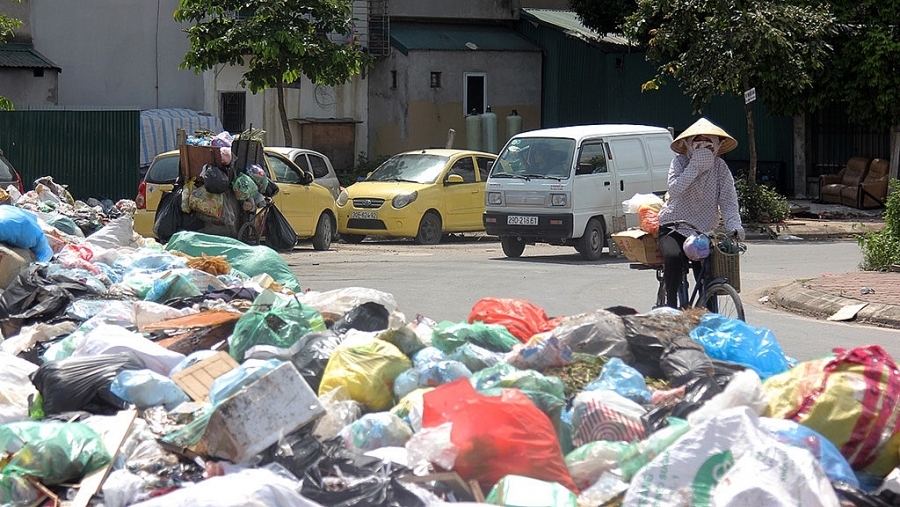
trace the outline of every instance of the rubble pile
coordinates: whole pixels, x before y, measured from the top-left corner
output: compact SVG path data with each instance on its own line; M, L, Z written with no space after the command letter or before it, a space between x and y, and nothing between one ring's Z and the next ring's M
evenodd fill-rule
M780 506L897 505L900 488L900 371L892 358L878 346L836 351L830 356L800 363L784 355L771 331L707 312L658 309L643 314L621 307L552 318L529 301L494 298L478 300L465 322L435 321L424 315L406 316L390 294L363 287L304 292L282 258L267 246L249 246L227 237L181 231L163 245L135 234L127 200L110 207L75 229L62 220L91 207L63 199L51 210L34 190L0 207L0 504L12 506L430 506L434 505L585 506L775 505Z

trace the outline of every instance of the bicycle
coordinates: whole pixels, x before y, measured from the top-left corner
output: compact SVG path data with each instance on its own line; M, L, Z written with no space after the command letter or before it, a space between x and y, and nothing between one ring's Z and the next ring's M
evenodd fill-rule
M684 225L691 228L698 234L703 234L711 238L710 255L701 261L699 273L694 273L695 280L693 290L689 291L688 273L691 269L691 262L685 262L682 274L682 279L678 292L679 308L702 308L729 317L745 321L745 314L743 305L737 290L729 283L727 278L723 276L712 276L712 250L718 248L718 244L711 240L718 235L710 233L704 233L690 223L683 221L677 221L672 225ZM630 266L634 269L655 269L659 285L656 300L656 307L666 306L666 295L663 264L647 264L637 263ZM747 248L741 244L740 249ZM687 261L686 254L682 254Z

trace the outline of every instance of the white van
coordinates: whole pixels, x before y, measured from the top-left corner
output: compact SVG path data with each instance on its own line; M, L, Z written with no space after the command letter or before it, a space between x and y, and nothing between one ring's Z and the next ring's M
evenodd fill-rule
M587 260L598 260L610 234L637 225L637 214L624 214L622 202L637 194L655 193L661 196L667 191L668 168L675 154L671 151L672 135L666 128L639 125L603 124L541 129L520 133L507 142L493 166L486 184L486 210L482 218L487 234L500 237L504 254L509 257L521 257L526 244L544 243L572 246Z

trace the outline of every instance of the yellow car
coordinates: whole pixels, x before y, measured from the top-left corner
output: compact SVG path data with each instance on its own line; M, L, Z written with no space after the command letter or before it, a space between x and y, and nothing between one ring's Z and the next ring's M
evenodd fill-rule
M279 191L273 198L275 205L287 219L301 241L311 239L315 250L328 250L336 234L336 211L335 200L329 191L322 186L306 183L313 179L282 154L264 148L269 178L277 183ZM146 237L154 237L153 226L158 205L163 192L171 191L179 174L179 152L175 150L160 154L155 157L138 189L138 194L135 200L137 207L134 220L134 228L137 233Z
M438 244L443 233L483 231L482 216L485 210L485 181L496 158L495 154L467 150L427 149L402 153L390 158L369 174L365 180L350 185L338 197L338 231L342 239L351 243L361 242L366 236L399 237L411 237L421 244Z

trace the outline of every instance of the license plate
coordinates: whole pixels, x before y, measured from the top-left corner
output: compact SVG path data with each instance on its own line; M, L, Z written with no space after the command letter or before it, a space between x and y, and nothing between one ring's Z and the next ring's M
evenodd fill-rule
M377 219L377 212L367 211L352 211L351 217L355 219Z
M508 216L507 223L509 225L538 225L538 216L518 216L512 215Z

